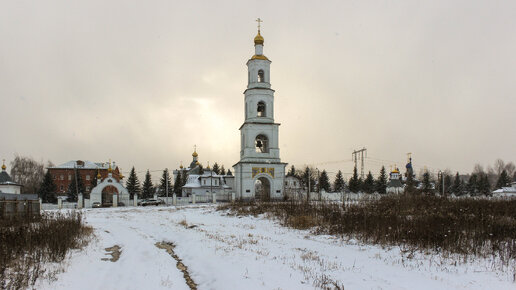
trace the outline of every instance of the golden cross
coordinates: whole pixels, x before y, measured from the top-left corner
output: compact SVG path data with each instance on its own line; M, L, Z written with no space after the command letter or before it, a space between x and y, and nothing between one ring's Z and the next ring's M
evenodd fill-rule
M196 145L194 145L194 152L196 152Z
M259 17L256 21L258 22L258 31L260 31L261 26L261 22L263 22Z

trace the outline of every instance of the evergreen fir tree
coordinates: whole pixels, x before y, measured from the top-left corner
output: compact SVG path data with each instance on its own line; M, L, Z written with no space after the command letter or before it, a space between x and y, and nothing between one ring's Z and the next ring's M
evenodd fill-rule
M477 175L473 173L470 177L468 181L467 188L468 192L472 195L474 195L478 193L478 184Z
M313 178L313 175L309 167L306 167L304 173L303 171L302 181L305 187L309 188L308 187L310 184L310 188L309 190L310 192L314 192L315 190L315 178Z
M225 175L226 172L223 164L220 169L220 173L218 174L222 175Z
M360 191L361 189L361 180L359 179L357 170L356 165L353 170L353 175L349 181L349 187L350 191L356 193Z
M381 167L380 174L376 182L376 189L375 187L376 192L381 193L379 194L384 194L386 193L387 181L387 176L386 171L384 166Z
M430 173L427 171L426 171L423 173L422 186L421 190L422 188L423 193L429 194L433 193L433 191L431 183Z
M220 169L218 164L219 163L215 162L212 169L213 173L218 175L220 173Z
M326 170L323 170L320 175L319 178L318 185L319 183L319 188L320 190L324 190L327 192L331 191L330 190L330 185L328 176Z
M341 170L339 170L335 178L335 179L334 183L333 188L335 192L341 192L344 190L345 182L343 178L343 174L342 174Z
M287 174L287 176L293 176L297 175L295 173L295 171L296 173L295 168L293 164Z
M458 173L457 171L454 179L453 184L451 187L451 192L457 196L461 194L461 180L459 175L459 171Z
M483 173L484 174L480 174L479 181L478 189L480 193L486 195L490 195L491 193L490 183L487 174Z
M135 193L138 197L140 195L141 187L140 188L140 183L136 174L134 166L133 166L131 170L130 174L126 182L126 187L130 195L130 199L134 199L134 198Z
M158 193L159 193L160 196L171 196L172 191L173 189L171 185L171 179L169 174L168 169L165 169L160 180L160 184ZM167 189L168 187L168 191L167 193Z
M204 174L204 169L202 165L201 164L197 165L199 166L199 173L200 175Z
M503 170L500 175L498 179L496 184L496 188L499 189L503 187L506 187L510 185L511 181L508 175L506 170Z
M407 194L415 194L416 192L415 183L414 179L413 174L408 174L407 177L405 186L404 191Z
M375 184L373 176L371 172L369 170L369 172L367 175L365 181L364 179L363 188L364 192L368 193L370 194L374 192L375 188Z
M73 202L77 202L78 197L78 193L82 193L84 195L85 191L85 187L81 177L80 174L77 169L75 169L75 173L72 177L72 181L70 184L68 188L68 201Z
M154 187L151 179L151 175L148 169L146 174L144 182L142 188L142 198L145 199L152 198L154 193Z
M56 203L57 201L56 193L57 191L57 187L54 182L52 176L48 170L44 177L41 185L38 191L38 195L40 199L41 198L43 203Z
M183 184L182 180L182 176L181 172L178 172L178 173L175 180L173 190L174 192L177 196L181 196L182 194L182 188Z
M233 175L230 169L228 169L226 175L229 176L233 176Z
M444 181L444 190L446 195L448 195L452 192L450 191L452 184L452 179L451 175L445 174Z

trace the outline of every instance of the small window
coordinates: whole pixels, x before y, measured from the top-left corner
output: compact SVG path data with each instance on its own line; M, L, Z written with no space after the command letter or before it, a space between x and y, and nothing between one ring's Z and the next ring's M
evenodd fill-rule
M251 191L248 189L245 191L248 193Z
M90 175L86 175L86 180L90 180Z
M60 187L61 192L62 191L63 191L64 188L62 184Z
M64 175L60 175L60 180L64 180Z
M72 180L72 177L69 173L68 178L68 180Z
M88 185L85 189L87 192L90 191L90 187Z
M258 73L258 82L260 82L260 83L265 81L264 78L264 72L263 70L259 70Z

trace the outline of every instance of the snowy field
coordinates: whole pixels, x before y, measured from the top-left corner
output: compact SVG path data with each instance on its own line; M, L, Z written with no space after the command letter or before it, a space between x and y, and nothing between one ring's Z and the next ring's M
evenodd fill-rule
M186 282L184 273L176 267L177 261L165 249L157 247L157 243L166 242L175 244L174 253L187 268L187 272L200 289L310 289L326 287L333 289L335 285L349 289L516 289L512 270L503 271L493 268L493 262L486 259L459 263L451 258L442 258L436 255L401 253L398 248L389 249L347 241L328 236L315 236L306 231L285 228L266 218L228 216L226 212L218 212L211 206L132 208L92 209L83 210L87 224L94 228L95 237L85 249L73 252L63 266L64 272L58 274L52 279L40 280L35 289L190 289ZM119 255L108 255L120 251Z

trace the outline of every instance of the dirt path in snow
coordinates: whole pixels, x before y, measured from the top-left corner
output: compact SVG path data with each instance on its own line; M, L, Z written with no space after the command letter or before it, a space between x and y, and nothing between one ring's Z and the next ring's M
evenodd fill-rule
M155 246L161 249L165 249L177 262L176 267L182 272L184 277L187 284L190 288L192 290L197 290L197 285L193 280L190 275L188 271L188 268L183 264L181 259L176 255L174 251L175 245L172 243L160 242L162 243L156 243Z

